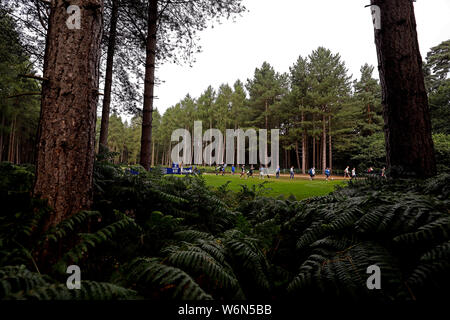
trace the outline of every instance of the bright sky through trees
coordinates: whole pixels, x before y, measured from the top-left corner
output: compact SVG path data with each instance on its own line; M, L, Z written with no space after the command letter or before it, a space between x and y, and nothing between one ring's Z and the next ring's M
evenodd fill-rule
M188 93L197 98L210 84L216 89L224 82L231 84L238 78L245 82L247 78L251 78L256 67L260 67L264 61L268 62L279 72L287 72L301 53L304 57L319 46L323 46L341 55L354 78L360 76L360 68L365 62L377 66L377 61L371 17L369 8L363 8L371 1L361 0L347 0L343 1L327 0L245 0L244 5L250 10L234 23L226 21L212 29L206 30L200 34L203 52L195 56L197 61L192 68L167 64L157 69L158 77L165 82L156 88L155 92L159 99L155 101L155 105L161 113L181 100ZM430 48L450 38L449 0L418 0L415 4L415 11L421 53L423 60ZM376 69L373 76L379 77Z

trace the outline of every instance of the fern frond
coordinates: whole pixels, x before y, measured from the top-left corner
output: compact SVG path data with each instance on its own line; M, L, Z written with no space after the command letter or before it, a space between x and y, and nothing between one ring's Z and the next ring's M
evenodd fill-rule
M148 285L161 294L168 294L170 298L188 300L210 300L213 298L203 290L187 273L180 269L162 264L158 258L138 258L133 261L125 268L125 272L127 275L127 280L131 283L135 283L137 287L143 291L151 289Z

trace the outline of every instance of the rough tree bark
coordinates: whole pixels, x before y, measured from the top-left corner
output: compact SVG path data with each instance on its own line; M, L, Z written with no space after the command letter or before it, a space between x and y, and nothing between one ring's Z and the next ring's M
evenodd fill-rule
M422 69L422 60L419 49L413 3L411 0L371 0L371 4L379 6L381 13L381 29L375 29L375 40L378 58L380 78L382 89L382 103L384 108L385 134L387 157L387 166L390 171L391 176L403 176L428 177L436 174L436 167L427 94L424 83L424 77Z
M66 22L70 16L67 12L68 2L61 0L51 2L44 63L44 78L49 79L43 82L42 89L41 111L38 129L36 176L34 194L48 200L49 204L55 211L46 220L46 228L56 224L76 213L91 206L92 198L96 111L98 98L100 47L102 29L103 1L95 0L78 1L81 17L81 29L69 29Z
M118 16L119 6L119 0L113 0L112 7L110 27L109 34L107 54L107 60L105 78L104 94L102 110L102 114L100 132L99 144L107 147L108 143L108 139L109 119L110 115L111 93L113 72L114 58L116 45L117 27Z
M141 144L140 163L146 170L150 170L151 160L152 123L152 118L154 98L155 72L156 50L156 43L158 12L158 0L149 0L148 19L148 28L147 35L146 54L145 77L144 99Z

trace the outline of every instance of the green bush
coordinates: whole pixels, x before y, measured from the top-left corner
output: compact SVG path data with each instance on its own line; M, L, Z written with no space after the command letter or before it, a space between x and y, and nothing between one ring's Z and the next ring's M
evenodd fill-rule
M112 299L143 297L147 299L215 299L219 300L242 299L324 299L362 301L393 301L439 299L439 289L445 289L449 284L450 220L449 215L450 175L446 174L427 180L388 180L377 177L353 181L329 195L298 201L263 197L265 188L244 188L231 199L224 186L220 192L209 189L201 176L178 177L161 175L159 171L145 172L139 167L133 167L133 172L102 159L95 164L95 198L93 211L80 212L44 233L40 227L50 210L44 202L31 198L32 172L28 169L2 163L1 198L8 206L0 216L0 297L7 299ZM71 263L81 266L87 292L72 293L65 289L66 269ZM367 290L367 268L375 264L382 269L382 290Z

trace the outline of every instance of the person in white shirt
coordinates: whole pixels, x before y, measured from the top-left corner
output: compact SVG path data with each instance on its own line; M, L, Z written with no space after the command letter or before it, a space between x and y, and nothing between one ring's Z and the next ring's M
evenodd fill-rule
M352 181L354 179L356 179L356 168L353 168L351 173L351 177Z

